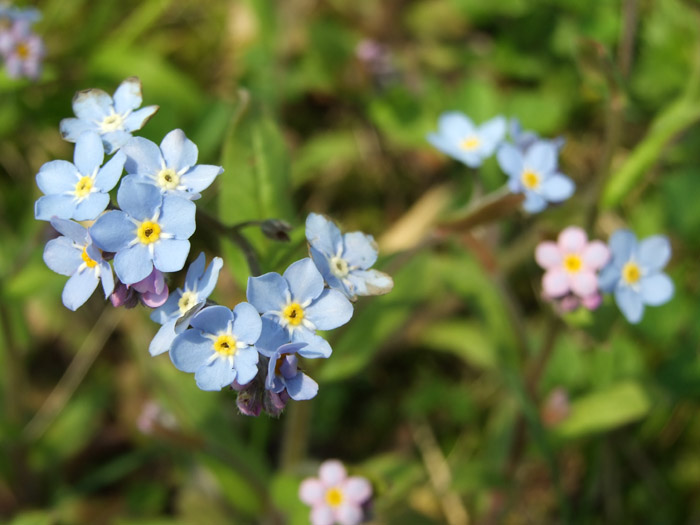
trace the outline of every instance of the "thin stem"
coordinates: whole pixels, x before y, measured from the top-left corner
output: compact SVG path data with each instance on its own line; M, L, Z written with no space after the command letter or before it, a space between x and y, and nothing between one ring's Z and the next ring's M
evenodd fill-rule
M311 418L311 402L306 401L304 402L296 402L288 404L281 453L281 463L282 469L288 471L293 469L305 458L309 429L309 425Z

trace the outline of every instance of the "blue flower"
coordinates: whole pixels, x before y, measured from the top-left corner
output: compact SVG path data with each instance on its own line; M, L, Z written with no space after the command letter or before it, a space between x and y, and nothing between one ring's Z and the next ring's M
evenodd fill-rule
M438 123L438 132L429 134L426 139L439 150L472 168L479 167L485 159L492 155L505 136L506 128L506 119L500 115L476 127L470 118L459 112L448 112L440 116Z
M498 149L497 157L500 167L509 177L508 186L513 193L525 193L523 208L530 213L536 213L545 209L548 202L558 203L568 199L573 193L575 189L574 183L567 177L557 171L557 148L548 141L539 141L532 145L524 153L511 144L505 143Z
M175 337L189 326L188 318L197 313L204 305L206 300L214 290L220 270L223 265L223 260L218 257L213 258L209 266L205 268L205 253L201 253L189 267L185 279L184 290L180 288L170 294L165 304L152 312L151 319L162 325L150 344L149 349L150 354L155 356L169 350Z
M670 278L662 271L671 256L670 242L667 237L659 235L648 237L640 242L631 231L623 229L615 231L608 242L612 256L610 263L599 274L599 287L606 292L614 292L616 303L629 322L635 324L642 319L645 305L656 306L666 303L674 296L674 285Z
M63 160L50 161L41 167L36 177L37 184L45 195L39 198L35 204L35 218L41 220L49 220L54 216L62 219L93 220L108 207L110 199L108 192L116 185L121 175L125 161L125 156L119 152L101 168L104 157L104 150L99 135L92 132L86 132L79 137L74 152L74 164Z
M314 263L330 287L341 292L353 300L356 296L381 295L387 293L393 288L393 279L383 272L369 269L377 260L377 248L373 237L360 232L353 232L342 235L335 224L319 214L310 213L306 221L306 237L310 245L310 253Z
M542 140L537 133L527 130L523 130L519 120L516 118L511 118L509 122L509 134L516 147L524 153L531 146L537 142ZM554 146L559 151L564 145L566 140L562 137L558 137L554 139L545 139L544 142L547 142Z
M125 144L122 150L127 155L126 170L129 175L139 181L156 185L164 193L175 194L193 200L200 198L199 192L207 188L223 170L221 166L207 165L197 165L198 150L196 145L186 137L183 131L179 129L175 129L166 135L161 143L160 148L154 143L141 137L135 137Z
M29 7L24 8L14 7L15 6L0 5L0 21L3 19L8 19L11 21L25 21L33 24L41 19L41 12L37 9Z
M219 390L235 381L242 386L248 383L257 375L258 351L254 345L261 333L261 319L255 309L249 303L239 303L233 311L224 306L212 306L204 308L191 319L191 328L184 331L176 337L170 350L170 356L175 367L182 371L195 374L195 379L198 387L203 390Z
M113 98L107 93L99 89L90 89L77 92L74 97L72 103L74 114L79 118L65 118L60 123L60 130L64 139L70 142L76 142L80 135L86 131L93 131L100 134L107 154L111 154L125 144L131 137L131 133L142 128L150 117L158 110L158 106L149 106L136 110L142 105L141 81L136 77L130 77L121 83L115 92Z
M5 68L9 77L14 78L25 77L37 80L41 72L41 62L45 54L43 40L31 30L32 18L20 16L14 19L9 29L0 30L0 54L5 62Z
M63 290L62 296L63 304L68 308L74 311L86 302L92 294L101 280L106 299L111 294L114 288L114 283L111 266L102 257L101 253L91 241L88 231L81 225L71 221L56 218L51 220L52 226L63 236L50 240L46 245L43 256L45 262L50 269L59 274L70 276Z
M114 260L114 269L121 282L125 284L133 284L147 277L152 271L154 267L163 272L174 272L183 268L190 246L188 239L195 231L195 204L186 199L174 196L162 195L156 187L131 180L124 180L118 189L117 200L122 210L109 211L100 216L90 229L90 234L95 244L104 251L116 253Z
M248 300L264 317L274 320L286 330L291 342L304 342L309 345L298 351L300 355L311 358L320 357L328 357L332 351L329 343L316 334L316 330L329 330L345 324L351 317L353 312L352 305L343 294L335 290L324 288L324 280L311 259L305 258L290 265L282 276L276 273L268 273L258 277L248 278L247 295Z

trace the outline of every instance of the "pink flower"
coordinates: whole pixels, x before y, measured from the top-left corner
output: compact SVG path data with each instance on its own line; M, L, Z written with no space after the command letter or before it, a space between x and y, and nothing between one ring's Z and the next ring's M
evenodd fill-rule
M565 299L570 296L585 307L592 310L600 304L600 295L598 291L598 281L597 272L610 260L610 253L608 247L602 242L597 240L589 242L584 229L572 226L565 229L559 234L557 242L545 241L539 244L536 249L535 256L537 263L546 270L542 281L544 296L549 299Z
M362 505L369 500L372 494L372 489L368 480L362 477L348 477L346 470L342 463L337 460L327 460L321 464L319 471L319 478L307 478L301 484L299 490L299 497L303 502L312 507L310 519L312 525L331 525L335 523L343 525L356 525L362 522L364 515Z

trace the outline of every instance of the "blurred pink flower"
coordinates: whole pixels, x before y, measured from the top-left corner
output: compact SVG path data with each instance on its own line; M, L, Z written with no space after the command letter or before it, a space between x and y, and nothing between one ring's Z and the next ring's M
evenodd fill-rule
M301 484L299 490L299 496L301 500L312 508L310 518L311 525L331 525L335 523L343 525L357 525L363 521L364 515L362 507L370 498L372 494L372 488L368 480L362 477L348 477L344 466L339 460L327 460L321 464L319 471L319 478L307 478Z
M597 272L610 260L610 253L608 248L603 242L595 240L588 243L587 235L584 230L578 227L570 226L563 230L559 235L556 243L551 241L544 241L537 246L535 253L535 258L538 264L546 270L542 282L544 296L549 299L563 299L562 304L567 297L572 297L572 302L576 302L575 308L579 302L588 309L593 310L599 306L601 299L598 289L598 281ZM567 311L573 308L562 308Z

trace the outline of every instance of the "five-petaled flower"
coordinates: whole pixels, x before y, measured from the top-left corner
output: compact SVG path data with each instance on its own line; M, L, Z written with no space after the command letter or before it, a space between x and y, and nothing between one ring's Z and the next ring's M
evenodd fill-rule
M14 18L9 29L0 31L0 53L4 59L7 73L12 79L24 76L33 79L37 79L41 72L41 61L45 53L42 39L31 30L32 18L19 16Z
M131 137L132 132L141 129L150 117L158 110L158 106L149 106L139 109L142 103L141 82L137 77L130 77L121 83L115 92L113 98L107 93L100 89L90 89L77 92L73 98L72 107L77 118L65 118L60 123L60 130L64 139L70 142L76 142L81 134L87 131L97 132L101 137L106 153L110 154L122 147Z
M671 257L671 246L667 237L660 235L649 236L638 243L636 235L627 229L614 231L609 241L612 260L601 272L599 278L601 291L614 292L616 303L629 322L636 324L642 319L645 305L656 306L666 303L674 296L674 285L670 278L662 271Z
M348 477L344 466L339 460L327 460L321 464L318 478L306 478L299 487L299 498L306 504L312 507L310 521L312 525L330 525L337 523L344 525L356 525L362 522L364 518L363 506L368 502L372 495L372 486L366 478L358 476Z
M450 112L442 114L438 121L438 133L430 133L426 139L437 149L472 168L480 167L484 160L492 155L504 138L506 131L506 119L499 115L477 127L470 118L459 112Z
M306 237L310 247L310 253L314 263L330 287L341 292L351 299L360 296L379 295L388 293L393 287L393 281L390 276L377 270L369 269L377 260L377 247L373 237L360 232L351 232L343 235L335 224L320 214L310 213L306 221Z
M240 385L244 385L251 381L257 373L257 365L259 357L255 344L261 334L261 319L254 307L247 303L240 303L232 310L224 306L209 306L198 312L191 320L191 327L180 334L174 340L170 349L170 356L175 367L182 371L195 374L195 379L198 387L203 390L219 390L235 381Z

